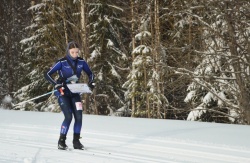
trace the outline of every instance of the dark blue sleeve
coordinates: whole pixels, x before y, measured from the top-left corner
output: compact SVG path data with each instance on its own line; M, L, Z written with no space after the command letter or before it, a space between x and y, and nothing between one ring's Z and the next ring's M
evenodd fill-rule
M87 63L85 61L83 64L83 69L88 76L89 80L89 82L93 82L94 80L94 75L90 69Z
M45 79L48 80L51 84L56 85L57 84L55 80L51 77L52 75L53 74L57 71L61 69L61 63L59 60L49 71L45 73Z

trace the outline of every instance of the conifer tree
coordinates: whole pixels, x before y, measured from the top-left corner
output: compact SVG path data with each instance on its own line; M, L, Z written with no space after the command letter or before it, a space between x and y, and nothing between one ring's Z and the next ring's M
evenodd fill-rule
M249 117L248 113L249 103L249 70L247 48L247 41L245 36L250 34L246 27L247 21L247 16L243 16L247 14L247 5L249 8L249 2L243 0L236 3L230 3L226 1L209 1L209 6L213 6L214 10L210 10L210 8L206 8L208 1L202 3L209 14L204 20L201 16L197 16L197 18L203 25L205 30L203 34L205 47L204 51L198 51L203 56L203 60L200 65L196 67L193 75L194 79L188 88L189 92L185 100L187 102L192 102L195 108L189 115L188 119L193 120L214 121L218 122L249 123Z
M63 56L65 52L65 43L63 35L63 26L62 19L57 15L60 15L62 10L58 2L56 1L48 1L46 0L40 3L35 4L28 9L28 12L30 12L34 15L30 25L25 29L30 32L30 37L21 40L22 48L22 53L23 68L26 74L21 78L20 82L22 86L15 94L15 99L19 102L29 99L47 92L47 91L51 91L51 87L47 88L48 84L44 78L44 73L52 66L54 61L59 58ZM43 102L47 98L45 97L17 107L16 108L28 110L39 110L43 107L46 107Z
M151 3L146 3L142 6L147 10L143 10L142 17L140 17L141 23L137 28L139 28L139 33L135 35L135 39L137 42L137 47L135 47L132 53L133 56L132 69L129 74L127 80L123 86L127 89L126 94L126 98L134 100L134 109L132 109L132 116L141 117L146 117L163 118L164 110L166 109L166 105L168 101L161 89L159 84L162 79L161 72L163 73L166 72L158 67L160 64L161 66L164 59L162 55L165 51L161 49L159 34L159 15L158 10L159 5L153 5L155 10L156 10L154 16L151 16ZM152 32L155 33L154 38L152 38ZM155 19L156 23L154 21Z
M121 22L121 17L124 13L123 14L123 9L119 6L119 2L115 3L115 2L101 0L92 1L89 5L89 12L90 40L90 56L89 61L92 66L92 69L96 75L96 98L97 104L98 114L111 114L120 108L125 108L123 89L121 86L124 80L125 74L127 70L125 60L126 62L128 58L125 43L128 42L126 37L127 31L122 21Z
M0 96L0 104L3 104L5 108L11 108L10 101L7 104L4 99L6 95L12 99L14 92L20 87L19 79L24 75L21 66L22 62L21 57L21 47L19 42L22 38L26 36L24 29L27 24L30 17L26 11L29 6L30 1L26 0L22 1L13 1L3 0L2 2L1 0L0 11L1 18L0 23L1 23L0 30L1 35L0 36L0 58L1 62L0 73L1 78L0 81L0 87L1 91Z

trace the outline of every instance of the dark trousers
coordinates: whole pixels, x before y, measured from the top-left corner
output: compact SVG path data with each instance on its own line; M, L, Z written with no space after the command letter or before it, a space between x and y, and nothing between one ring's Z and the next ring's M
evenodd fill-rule
M82 125L82 106L81 99L79 94L73 94L70 96L59 96L58 98L58 102L64 115L64 120L61 126L60 134L68 135L67 134L73 117L74 116L75 121L73 131L74 129L74 134L80 134Z

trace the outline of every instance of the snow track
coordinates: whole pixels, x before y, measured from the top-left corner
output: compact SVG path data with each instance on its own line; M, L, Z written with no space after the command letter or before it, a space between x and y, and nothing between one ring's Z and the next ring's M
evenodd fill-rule
M82 138L81 141L87 150L74 150L72 146L72 140L73 134L70 129L66 142L70 149L67 151L57 150L57 144L59 133L59 128L62 118L61 114L31 112L19 112L0 110L0 163L56 163L54 162L67 163L83 162L94 163L104 162L111 163L126 163L130 162L137 163L175 163L179 162L192 163L250 163L250 153L249 144L241 141L248 141L237 135L239 142L231 143L231 140L236 140L236 138L228 135L224 135L224 140L219 143L213 140L209 139L205 142L200 138L196 139L192 139L192 135L187 134L186 128L191 128L187 125L179 135L181 129L179 126L176 133L176 127L170 126L164 128L159 124L163 123L166 124L166 121L157 121L159 128L148 128L151 123L155 123L155 120L143 120L143 122L139 119L90 116L84 115L84 123L87 127L83 126ZM198 130L200 124L198 121L196 126L191 127L198 137L203 137L207 134ZM131 120L135 124L133 126L126 124ZM226 127L230 127L230 124L219 129L221 130ZM249 129L247 125L241 130L245 132L245 127ZM246 132L246 139L249 136L249 132ZM218 126L212 127L217 131ZM211 127L209 132L216 135L216 133L212 133ZM176 136L171 136L169 133L170 132ZM224 133L229 132L225 129ZM120 127L124 127L122 131ZM179 124L172 124L178 126Z

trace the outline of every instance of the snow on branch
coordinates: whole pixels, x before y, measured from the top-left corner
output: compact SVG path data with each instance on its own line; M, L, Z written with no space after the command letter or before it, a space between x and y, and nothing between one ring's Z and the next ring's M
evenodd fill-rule
M235 109L239 109L239 106L238 106L234 104L228 100L223 98L223 96L222 96L215 91L213 90L213 86L208 82L202 79L210 79L212 78L211 77L207 76L196 76L193 72L188 70L184 68L176 68L168 66L169 68L170 69L176 72L177 73L183 74L184 75L188 75L193 81L201 86L211 93L219 100L220 100L221 104L223 102L227 104L229 106L234 108ZM190 100L190 98L192 94L187 94L190 96L186 99L185 99L186 101ZM217 78L216 77L212 77L213 78ZM192 93L194 93L193 91Z
M196 94L196 92L197 91L193 90L189 92L188 93L185 99L184 98L184 102L188 103L188 102L192 101L192 100Z
M124 53L119 49L115 47L113 42L109 39L106 40L108 40L107 47L108 49L112 49L114 51L118 54L121 55L123 60L126 60L127 58L126 54Z
M119 79L122 77L117 73L117 72L114 67L110 62L107 63L110 65L111 69L112 76L113 75Z
M238 106L234 104L228 100L227 99L223 99L222 96L221 96L212 89L213 88L210 83L207 82L203 80L202 83L200 80L194 79L193 81L205 88L207 90L215 96L216 96L217 99L221 100L221 102L223 101L225 103L229 106L234 108L235 109L239 109L239 106Z
M24 39L19 42L22 44L26 44L37 39L40 35L35 35L33 36L32 36L29 38Z
M101 54L99 50L97 49L95 49L95 51L94 49L90 55L89 61L92 61L96 58L98 58L96 57L101 55Z
M222 115L230 118L232 121L237 118L238 114L231 114L233 113L227 114L225 113L214 109L206 108L204 105L204 103L200 105L192 110L188 115L187 120L190 121L194 121L198 119L200 119L201 116L208 111L211 111ZM230 108L229 110L231 110Z
M179 68L168 66L168 68L172 70L177 74L179 74L191 76L194 78L199 78L208 79L227 80L236 80L236 78L228 77L220 77L214 76L204 75L200 76L202 75L197 75L193 72L187 69L183 68Z
M148 38L151 38L151 33L147 31L143 31L141 32L137 34L136 33L135 39L140 41L140 40Z
M206 108L205 110L202 103L201 105L192 110L188 115L187 120L190 121L194 121L200 118L202 114L206 112Z
M134 49L132 53L133 54L147 54L151 52L152 50L153 49L145 45L140 45Z
M27 9L29 12L29 10L33 10L34 11L39 10L43 7L45 7L45 4L43 3L38 4L34 5Z
M119 10L122 12L125 11L121 8L113 5L107 5L110 7L114 9Z

